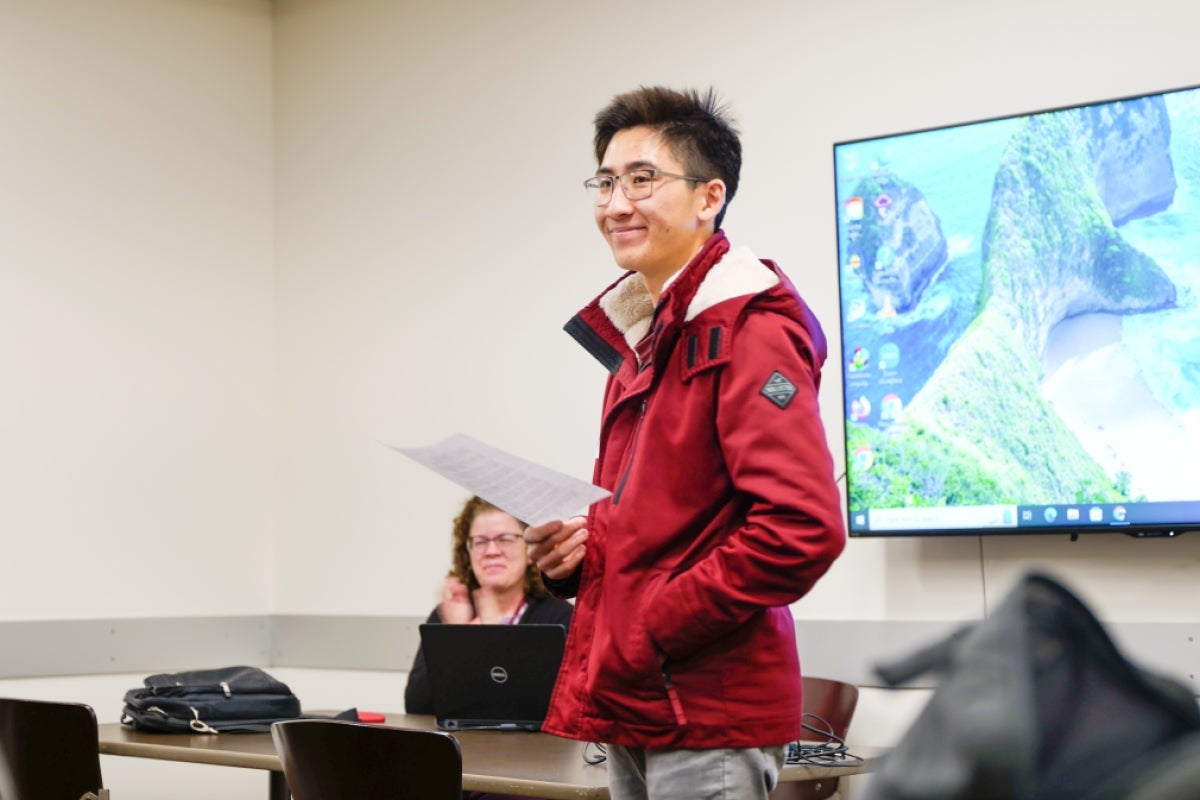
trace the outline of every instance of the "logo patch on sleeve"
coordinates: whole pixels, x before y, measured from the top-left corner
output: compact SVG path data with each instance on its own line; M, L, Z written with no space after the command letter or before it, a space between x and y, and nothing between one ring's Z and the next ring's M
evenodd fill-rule
M797 390L796 386L779 371L774 371L759 393L770 400L781 409L786 408L795 395Z

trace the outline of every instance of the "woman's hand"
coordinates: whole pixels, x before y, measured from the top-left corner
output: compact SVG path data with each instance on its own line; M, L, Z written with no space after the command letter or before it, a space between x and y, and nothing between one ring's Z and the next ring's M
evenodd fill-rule
M497 624L503 621L498 597L491 587L483 586L473 591L474 607L478 615L471 621L482 624Z
M449 576L443 581L438 609L439 615L443 623L452 624L469 624L475 616L475 611L467 586L456 577Z
M530 560L536 564L543 574L554 580L562 580L568 577L577 569L583 558L586 551L585 543L588 537L585 517L575 517L566 521L555 521L527 528L524 533Z

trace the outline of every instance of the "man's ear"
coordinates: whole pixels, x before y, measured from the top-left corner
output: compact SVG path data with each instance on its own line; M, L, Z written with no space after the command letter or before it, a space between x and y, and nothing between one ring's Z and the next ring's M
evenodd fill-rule
M724 207L726 199L726 186L722 179L713 179L702 186L702 202L697 213L698 219L702 222L708 222L713 221Z

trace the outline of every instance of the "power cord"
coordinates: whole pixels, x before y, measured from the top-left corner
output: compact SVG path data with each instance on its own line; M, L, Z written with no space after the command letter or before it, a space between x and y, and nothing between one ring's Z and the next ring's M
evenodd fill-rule
M590 742L585 742L583 749L583 760L590 765L597 765L603 763L607 760L607 749L605 744ZM595 748L595 753L589 752L591 748Z
M830 724L818 715L806 712L802 716L802 726L805 731L815 734L825 740L817 742L801 741L789 743L785 755L785 764L833 767L859 765L864 760L859 756L852 754L842 738L834 733Z

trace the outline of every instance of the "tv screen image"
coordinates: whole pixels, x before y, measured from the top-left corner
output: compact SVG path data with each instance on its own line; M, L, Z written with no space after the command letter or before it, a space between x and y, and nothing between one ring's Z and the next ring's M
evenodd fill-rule
M1200 525L1200 101L1200 87L834 144L849 527L852 536L1119 531L1137 535L1175 535Z

